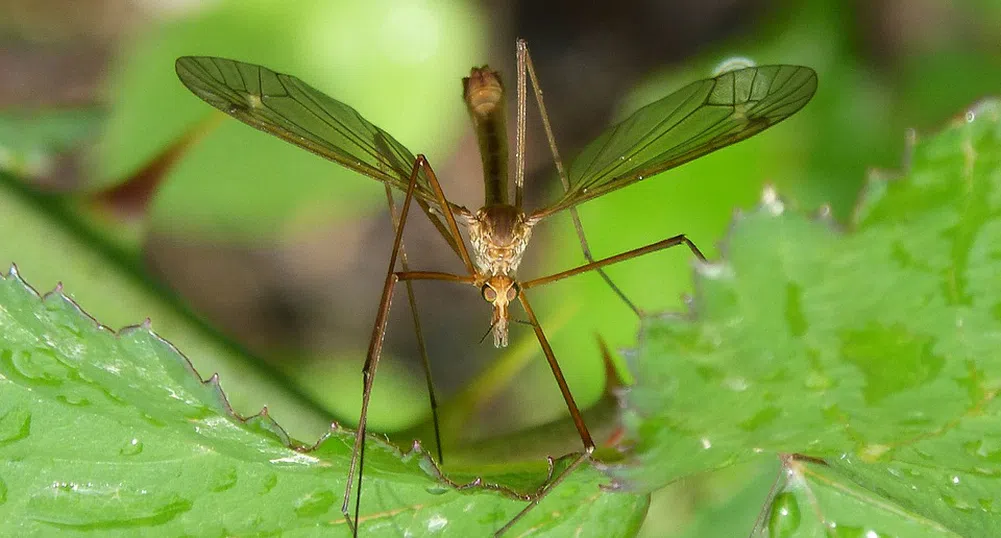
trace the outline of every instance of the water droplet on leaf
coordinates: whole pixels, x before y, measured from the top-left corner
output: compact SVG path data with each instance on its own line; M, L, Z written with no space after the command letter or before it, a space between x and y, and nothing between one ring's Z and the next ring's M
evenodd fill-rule
M237 469L234 467L229 467L224 469L223 469L214 476L213 477L210 484L210 490L214 492L221 492L229 489L236 485L238 476Z
M424 489L430 494L435 495L439 495L447 493L451 488L442 485L434 485L428 486Z
M0 415L0 446L12 443L29 437L31 426L31 414L28 410L21 408L14 408Z
M769 536L776 538L787 538L793 536L798 529L800 525L801 514L797 499L793 493L788 492L784 492L779 494L773 499L768 522Z
M335 501L335 494L329 490L317 490L306 495L295 502L295 512L300 517L313 517L322 515L328 512Z
M123 445L119 450L119 454L123 456L132 456L140 454L143 450L143 443L136 438L132 438Z

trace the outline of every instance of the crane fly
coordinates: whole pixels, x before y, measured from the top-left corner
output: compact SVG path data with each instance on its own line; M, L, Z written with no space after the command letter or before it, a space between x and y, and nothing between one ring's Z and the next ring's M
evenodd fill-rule
M511 306L519 302L539 342L582 441L583 451L535 494L529 504L496 534L504 533L589 456L596 447L525 292L529 289L683 243L703 261L700 250L683 234L596 261L590 253L575 206L750 137L796 113L813 97L818 76L811 68L789 65L766 65L733 70L695 82L640 109L587 144L567 170L563 167L545 110L542 94L525 41L517 40L517 117L514 202L509 201L508 156L504 91L499 74L488 67L473 68L463 83L463 96L478 138L484 174L485 202L476 212L447 200L426 157L413 154L384 130L368 122L356 110L318 91L294 76L277 73L261 66L213 57L180 57L176 62L177 76L196 95L214 107L249 125L385 184L395 229L393 248L363 371L362 405L342 507L343 514L357 537L368 405L380 356L394 289L401 281L406 284L425 368L440 462L442 455L434 393L410 282L421 280L449 281L475 286L492 308L491 330L495 347L507 346ZM587 264L533 280L517 280L516 273L535 226L547 217L564 210L570 210ZM527 88L526 78L530 78L548 142L565 192L556 201L528 213L523 207L525 136ZM409 270L401 240L412 201L420 207L465 266L464 274ZM401 211L396 215L391 188L405 193ZM353 516L349 508L355 473L359 473ZM634 309L623 293L603 274L612 289ZM467 248L458 226L467 230L471 248Z

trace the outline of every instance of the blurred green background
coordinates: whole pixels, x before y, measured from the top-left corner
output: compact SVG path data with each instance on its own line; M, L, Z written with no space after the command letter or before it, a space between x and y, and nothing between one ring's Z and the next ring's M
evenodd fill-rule
M2 185L0 264L16 262L27 281L44 291L60 281L99 322L115 327L153 318L154 329L185 352L204 377L218 370L238 412L251 413L264 404L302 440L313 440L325 423L298 421L273 398L239 382L240 361L278 380L326 418L350 424L356 420L361 370L393 237L381 185L228 119L151 175L149 164L212 112L177 81L172 61L182 54L218 55L260 64L294 75L354 107L413 151L427 154L451 200L474 209L482 201L480 162L461 98L460 80L471 66L488 63L514 79L514 38L528 39L562 154L566 160L615 120L694 79L709 77L714 67L730 57L810 66L819 73L819 91L804 111L763 135L580 207L582 219L596 257L611 255L684 232L711 258L721 255L719 247L735 210L754 207L765 184L773 184L792 206L811 213L825 206L846 226L868 170L905 167L905 129L931 130L981 97L1001 93L1001 3L983 0L958 4L943 0L659 2L478 1L168 0L5 0L0 9L0 165L21 179ZM497 360L517 373L511 382L490 373L491 395L482 397L468 423L444 433L446 446L546 423L567 413L528 326L515 324L507 352L479 342L489 323L489 310L474 290L441 283L417 283L417 297L440 397L446 401ZM579 403L587 406L601 396L605 377L597 337L617 351L634 346L639 321L595 275L584 275L536 291L531 298ZM753 521L773 469L736 469L723 476L693 479L657 496L644 535L702 535L717 503L739 496L750 514L728 513L736 522ZM370 426L397 432L427 421L429 412L406 301L398 294L377 385ZM691 288L691 254L676 248L610 268L609 275L646 312L680 311ZM539 226L520 275L528 279L583 262L568 216L560 214ZM539 207L561 191L533 104L529 105L528 206ZM433 229L415 213L406 241L413 268L456 271L462 266ZM136 209L107 194L142 172L161 179L147 207ZM224 351L188 342L192 322ZM148 291L133 301L114 285L123 278ZM55 228L76 238L87 254L53 239ZM580 443L572 436L562 440L569 451ZM172 323L171 308L184 314Z

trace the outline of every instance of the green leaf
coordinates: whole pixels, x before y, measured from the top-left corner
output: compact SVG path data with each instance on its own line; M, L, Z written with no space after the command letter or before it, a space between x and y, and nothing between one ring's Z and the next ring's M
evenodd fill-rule
M228 383L240 386L241 391L230 396L233 407L244 414L254 413L266 404L282 419L288 429L299 435L317 435L328 427L330 418L299 396L271 370L192 315L157 282L142 274L128 255L105 242L88 222L76 216L59 200L32 193L8 174L0 173L0 236L3 248L1 264L17 263L20 273L49 289L62 281L75 300L87 305L90 313L107 326L120 326L148 318L152 320L158 331L184 350L202 372L220 374Z
M751 532L771 485L775 482L780 463L772 457L763 454L758 460L726 468L703 475L697 475L675 482L652 495L649 515L640 533L640 538L668 538L747 537Z
M634 366L637 384L629 393L625 424L636 444L633 462L615 469L615 475L642 490L652 490L678 478L771 454L800 454L825 460L828 464L803 463L778 501L799 503L801 525L781 536L815 536L836 529L904 536L993 536L1001 529L1001 405L995 397L1001 385L1001 299L997 287L1001 246L1001 101L982 102L935 137L915 142L906 176L892 181L874 176L860 204L851 233L840 233L827 218L808 218L788 210L768 192L762 207L737 221L726 244L723 261L698 267L696 298L688 316L646 320Z
M311 449L291 439L266 413L244 419L231 412L217 376L203 382L178 350L144 326L129 327L116 334L98 324L58 290L41 298L13 272L0 280L0 461L0 531L2 535L83 534L93 531L125 536L153 533L168 536L269 535L287 533L310 536L349 536L348 528L339 510L353 441L353 433L336 427ZM522 509L526 503L495 487L451 488L417 444L405 455L373 436L367 444L361 530L363 536L489 535ZM598 487L609 479L587 465L558 486L514 531L533 536L633 536L646 513L646 495L607 492ZM500 471L508 481L538 483L546 474L505 469Z
M765 536L776 538L813 537L831 536L868 538L898 536L912 538L922 538L971 536L991 536L995 534L986 528L955 533L935 517L917 510L911 510L888 501L886 493L867 484L848 479L837 467L809 461L791 461L784 471L785 482L770 504L764 508L761 521L761 530L766 532ZM878 469L881 475L886 475L886 469ZM905 485L909 490L914 483L909 483ZM884 476L877 482L886 482Z

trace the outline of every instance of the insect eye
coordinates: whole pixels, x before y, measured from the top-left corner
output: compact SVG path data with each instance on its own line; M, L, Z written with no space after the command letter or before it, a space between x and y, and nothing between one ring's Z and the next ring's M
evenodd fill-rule
M517 297L520 291L517 284L513 284L508 290L506 295L508 302L514 301Z
M497 292L492 288L488 285L484 285L481 290L481 294L485 300L492 303L496 300L497 296Z

